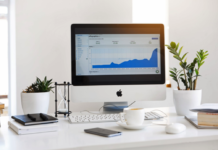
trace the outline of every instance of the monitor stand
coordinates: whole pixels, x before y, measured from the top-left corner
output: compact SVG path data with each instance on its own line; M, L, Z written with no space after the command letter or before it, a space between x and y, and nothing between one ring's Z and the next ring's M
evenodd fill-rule
M128 107L128 102L104 102L103 111L103 113L118 113L123 112L123 109Z

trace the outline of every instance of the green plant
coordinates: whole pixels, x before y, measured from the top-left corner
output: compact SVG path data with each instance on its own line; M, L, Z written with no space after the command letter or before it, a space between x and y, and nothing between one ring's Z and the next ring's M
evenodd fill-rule
M27 93L40 92L47 92L52 91L53 93L52 88L55 88L51 86L52 82L52 79L48 80L47 79L46 75L43 81L41 81L37 76L36 81L36 82L31 84L31 85L26 88L23 92Z
M182 55L181 54L183 47L183 45L179 50L179 42L177 45L175 42L171 42L170 45L166 45L166 46L173 55L174 58L178 60L182 70L178 71L176 68L171 68L170 71L170 76L176 81L178 86L178 90L180 90L179 82L180 80L182 81L184 85L186 90L194 90L196 89L197 81L199 75L199 71L200 67L204 64L205 60L209 54L208 51L201 50L197 52L197 57L195 58L194 59L192 63L188 64L187 63L187 57L185 56L189 53L184 53L186 54ZM196 63L198 67L196 68L195 69ZM180 73L183 71L183 74Z
M197 60L198 68L195 69L196 75L200 75L199 74L199 71L200 67L205 63L204 59L205 60L209 54L208 51L203 52L205 51L202 49L201 50L197 52L196 57L197 55ZM196 76L196 78L194 84L194 89L196 89L196 87L198 76Z
M181 79L180 80L181 76L185 75L180 73L184 70L178 70L175 68L170 68L170 74L171 72L170 76L174 79L172 80L176 81L178 86L177 85L178 90L180 90L180 86L179 83Z

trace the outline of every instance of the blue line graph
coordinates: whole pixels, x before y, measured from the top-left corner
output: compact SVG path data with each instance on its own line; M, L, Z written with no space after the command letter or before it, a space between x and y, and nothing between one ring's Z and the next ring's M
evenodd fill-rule
M111 62L111 64L105 65L92 65L92 68L151 68L158 67L158 54L157 49L154 49L151 56L150 60L146 59L144 59L140 60L136 59L125 61L119 64L115 64L114 62Z

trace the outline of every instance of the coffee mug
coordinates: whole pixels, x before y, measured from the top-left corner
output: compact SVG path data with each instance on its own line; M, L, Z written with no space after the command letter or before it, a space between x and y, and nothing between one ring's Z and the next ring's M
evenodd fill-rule
M145 109L143 108L125 108L121 114L120 112L120 119L121 117L120 121L127 124L128 125L142 125L144 121L145 113ZM122 119L122 114L124 117L125 121L123 120Z

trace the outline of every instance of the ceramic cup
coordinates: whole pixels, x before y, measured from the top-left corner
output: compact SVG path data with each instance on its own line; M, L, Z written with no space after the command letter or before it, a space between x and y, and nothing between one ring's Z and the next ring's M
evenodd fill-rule
M120 118L122 118L122 114L124 117L125 121L121 119L121 120L120 121L127 124L128 125L134 125L139 126L143 124L145 115L145 109L143 108L125 108L123 112L121 113L120 114Z

